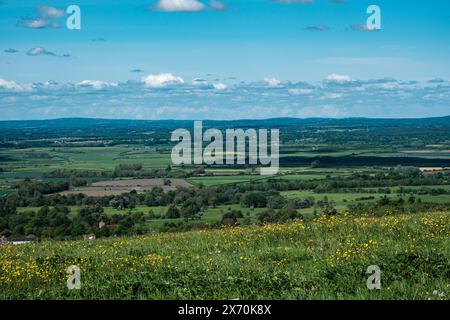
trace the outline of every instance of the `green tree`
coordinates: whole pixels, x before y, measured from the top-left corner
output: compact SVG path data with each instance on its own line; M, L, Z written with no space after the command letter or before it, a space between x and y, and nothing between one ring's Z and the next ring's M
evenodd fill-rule
M166 212L165 217L168 219L173 219L180 218L180 212L176 205L170 205Z

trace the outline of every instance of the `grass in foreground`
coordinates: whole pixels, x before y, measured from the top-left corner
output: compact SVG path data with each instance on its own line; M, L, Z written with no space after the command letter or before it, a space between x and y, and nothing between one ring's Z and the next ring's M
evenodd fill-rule
M285 224L228 228L217 230L167 234L158 234L141 237L68 242L45 242L21 246L0 245L0 299L231 299L448 299L450 295L450 212L438 213L380 217L341 215L328 218L324 216L308 223L299 221ZM367 277L366 270L369 265L378 265L381 269L381 290L368 290L366 286ZM68 290L66 269L70 264L81 267L81 290Z

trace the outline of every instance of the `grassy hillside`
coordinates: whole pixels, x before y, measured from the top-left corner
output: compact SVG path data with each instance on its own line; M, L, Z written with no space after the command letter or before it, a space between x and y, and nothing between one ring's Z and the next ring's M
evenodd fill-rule
M378 217L342 215L327 217L323 216L311 222L295 222L286 224L227 228L215 230L167 234L157 234L140 237L68 242L45 242L21 246L7 245L0 246L0 299L71 299L128 299L206 299L263 298L286 299L449 299L450 292L450 212ZM81 290L68 290L66 286L66 267L77 264L81 269ZM368 290L366 286L367 275L366 270L369 265L378 265L381 269L381 290Z

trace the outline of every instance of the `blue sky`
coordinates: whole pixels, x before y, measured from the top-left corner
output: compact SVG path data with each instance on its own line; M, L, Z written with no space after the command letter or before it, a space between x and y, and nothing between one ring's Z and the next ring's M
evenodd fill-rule
M209 118L222 119L287 116L304 117L343 117L356 116L379 117L416 117L450 115L450 40L450 1L440 0L423 1L411 0L221 0L168 0L104 1L98 0L42 1L1 0L0 5L0 120L50 118L74 116L120 118L168 119L173 118L194 119ZM371 3L381 7L382 31L370 32L360 27L367 19L366 9ZM74 3L81 8L81 30L68 30L65 26L64 8Z

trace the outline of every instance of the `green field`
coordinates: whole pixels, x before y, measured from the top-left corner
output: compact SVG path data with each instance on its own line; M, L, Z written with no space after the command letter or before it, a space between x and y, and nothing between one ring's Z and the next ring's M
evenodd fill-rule
M172 165L170 157L172 127L183 127L186 123L125 123L121 125L102 120L96 125L85 125L84 120L72 120L80 127L66 128L64 123L51 129L46 124L30 123L21 129L6 123L0 153L0 234L3 242L0 246L0 299L449 299L450 292L450 163L443 151L450 148L449 120L382 120L352 119L334 123L320 121L281 125L280 171L275 176L261 176L258 165L220 166L196 165ZM382 273L382 290L367 290L367 266L379 266ZM71 265L81 267L82 290L68 290L66 268ZM403 150L425 150L424 154L404 154ZM81 240L91 233L98 239L92 241ZM10 243L31 239L32 243L14 245ZM164 218L167 212L178 218ZM106 181L101 186L92 184L99 181ZM227 129L229 124L221 124L220 129Z
M254 208L256 209L245 208L238 204L233 204L229 205L222 205L215 207L210 207L201 212L202 215L200 220L188 220L187 222L190 223L198 221L209 223L217 223L221 221L223 214L230 210L240 210L243 214L248 213L252 222L256 222L258 213L267 209L263 208ZM140 212L147 214L151 210L154 214L161 215L165 215L168 207L166 206L149 207L144 205L139 205L132 209L127 209L121 210L110 207L104 207L103 209L105 214L111 216L115 214L124 215ZM151 229L159 227L165 223L172 222L185 222L185 218L171 219L162 218L158 219L146 219L146 225ZM17 209L18 213L29 211L38 211L41 207L21 207ZM81 206L68 206L72 218L80 207ZM240 218L238 222L243 222Z
M221 176L218 172L214 172L218 175L210 176L196 177L188 178L188 181L199 186L200 183L207 187L211 186L215 186L223 184L238 183L253 181L263 181L269 179L296 180L318 180L325 179L328 177L344 177L350 174L350 170L344 169L327 170L319 169L297 169L293 168L276 176L266 177L256 174L238 174L233 170L220 170Z
M23 177L31 177L57 169L65 168L87 170L111 170L121 163L134 164L142 164L147 168L159 168L167 166L170 162L170 154L166 153L160 153L153 150L147 150L142 147L118 146L113 147L76 147L54 148L9 149L0 151L0 156L4 156L13 160L3 161L1 165L14 167L16 172L21 172ZM17 174L9 174L12 176L17 176Z
M222 176L212 176L198 177L188 178L187 180L192 183L197 185L202 184L206 187L219 185L224 184L236 183L247 182L252 181L265 180L266 178L259 175L224 175Z
M394 200L398 199L402 195L393 193L389 194L379 193L360 193L356 192L352 193L316 193L312 191L289 191L287 192L282 192L281 194L288 199L303 199L309 197L313 197L317 201L326 199L333 202L336 206L339 211L343 211L350 204L365 202L374 202L385 196L389 198ZM450 203L450 194L445 195L415 195L415 199L421 199L422 202L437 203ZM357 200L360 198L365 198L368 197L375 197L371 200Z
M158 234L151 236L71 242L45 242L19 246L5 245L0 252L0 299L446 299L450 291L450 213L429 213L375 218L360 216L321 217L310 223L292 222L288 224L227 228L216 230L166 234ZM66 286L66 268L71 265L77 265L81 271L81 290L68 290ZM381 290L368 290L366 269L372 265L377 265L381 271Z
M397 156L402 155L398 152L394 151L389 151L374 149L353 149L333 151L326 152L318 151L296 151L292 152L292 150L287 153L283 153L283 148L281 151L280 157L292 156L311 157L323 156L324 157L330 157L353 156ZM297 149L293 147L289 149Z

